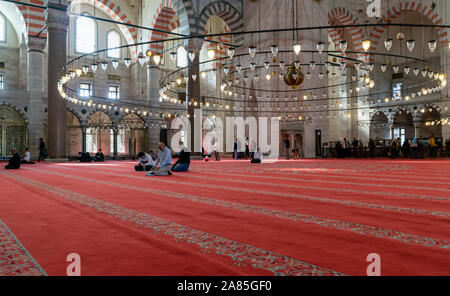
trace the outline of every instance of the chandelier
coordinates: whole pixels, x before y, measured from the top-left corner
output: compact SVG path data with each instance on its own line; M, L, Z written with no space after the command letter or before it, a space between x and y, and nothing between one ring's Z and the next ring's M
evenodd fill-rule
M285 84L289 86L294 90L296 90L304 81L304 75L300 68L295 67L295 65L291 65L288 70L285 74L283 79L284 79Z

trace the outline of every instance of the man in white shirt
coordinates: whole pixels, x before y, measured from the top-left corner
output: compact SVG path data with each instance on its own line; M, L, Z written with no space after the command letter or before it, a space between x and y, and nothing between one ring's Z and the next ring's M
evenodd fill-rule
M24 150L24 154L22 156L21 160L21 164L32 164L31 159L31 154L28 149L29 148L25 148Z
M143 152L139 152L138 155L139 159L137 160L139 161L138 165L135 166L135 170L138 171L150 171L154 165L154 162L152 158L149 154Z
M255 151L254 156L252 160L251 159L251 163L261 163L263 158L263 155L262 151L261 151L259 146L257 146L256 153Z

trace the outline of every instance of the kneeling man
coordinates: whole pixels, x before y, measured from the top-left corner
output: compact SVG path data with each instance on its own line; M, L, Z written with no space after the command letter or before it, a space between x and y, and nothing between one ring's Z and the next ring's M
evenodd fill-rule
M145 175L148 176L163 176L172 175L171 171L170 170L172 166L172 156L171 151L164 143L160 142L158 145L159 151L157 159L151 171L150 171Z
M175 172L187 172L189 168L190 162L190 152L186 146L185 148L183 141L179 140L179 145L181 146L181 150L179 155L179 159L176 161L172 167L172 171Z

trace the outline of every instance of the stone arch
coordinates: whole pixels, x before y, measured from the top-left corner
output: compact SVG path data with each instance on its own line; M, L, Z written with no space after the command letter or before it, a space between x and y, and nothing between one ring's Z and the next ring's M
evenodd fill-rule
M216 1L207 5L201 12L199 16L198 32L203 33L206 29L206 25L211 16L215 15L223 19L229 28L231 32L238 32L242 31L244 25L242 16L238 9L228 3L224 1ZM234 37L234 44L237 46L241 46L244 41L244 35L238 35Z
M5 106L9 107L13 109L17 112L23 117L26 126L27 124L28 126L29 121L27 116L25 112L19 107L13 104L5 102L0 102L0 106Z
M25 5L22 5L4 2L2 1L0 4L0 10L8 21L12 24L16 32L19 43L22 41L22 35L26 41L29 34L31 34L30 29L28 25L29 20L28 9ZM45 19L44 22L41 28L45 25ZM42 16L43 18L43 11ZM36 13L38 12L33 12Z
M119 29L125 38L128 45L135 44L137 39L137 33L136 28L127 28L126 24L131 24L131 22L126 14L122 11L118 5L109 0L99 0L101 1L93 0L72 0L71 6L78 4L88 4L96 7L109 16L113 20L124 24L125 25L118 25ZM136 57L136 47L131 47L130 51L132 58L135 59Z
M180 30L181 34L188 35L195 35L196 33L195 26L196 20L193 9L193 5L191 0L163 0L163 3L169 1L173 2L174 9L178 17L180 25Z
M405 110L399 110L394 114L393 119L392 128L404 128L405 130L405 137L408 138L413 138L415 135L415 131L413 115L407 111Z
M86 126L89 127L111 128L113 128L114 124L114 123L110 115L106 112L99 110L93 110L88 114L87 119Z
M181 25L176 14L175 8L172 1L167 0L163 0L160 4L155 13L151 25L152 28L165 31L166 32L152 31L150 33L149 40L153 41L165 40L168 34L179 26ZM164 47L162 43L153 43L149 45L153 53L158 53L162 52Z
M343 25L357 25L360 23L358 21L348 9L344 7L337 7L328 12L329 25L333 26L339 23ZM346 28L347 32L351 36L352 40L351 39L353 50L356 52L362 52L362 42L364 38L363 31L361 27L349 27L351 28ZM339 48L339 42L344 40L344 30L340 29L331 28L329 30L329 34L332 39L334 43L336 48ZM357 55L359 59L366 60L366 55L363 53Z
M27 124L25 118L22 114L19 109L9 104L0 104L0 156L2 157L9 156L11 148L16 148L20 154L27 145Z
M388 117L385 113L381 111L376 111L372 116L370 122L370 137L373 139L389 139L390 137L390 132L389 121Z
M117 149L118 154L136 155L138 153L142 151L148 151L149 147L149 135L148 128L144 119L139 115L135 113L128 113L121 117L118 123L117 136Z
M435 10L431 8L416 1L410 1L406 2L402 2L394 6L388 11L386 15L382 16L382 21L385 22L392 21L398 18L402 13L410 11L419 13L423 15L429 19L434 25L438 25L443 24L443 20ZM371 50L375 50L379 40L387 28L386 26L377 26L373 28L371 35L373 37L372 41ZM448 39L447 30L444 28L436 28L436 29L440 44L448 44Z

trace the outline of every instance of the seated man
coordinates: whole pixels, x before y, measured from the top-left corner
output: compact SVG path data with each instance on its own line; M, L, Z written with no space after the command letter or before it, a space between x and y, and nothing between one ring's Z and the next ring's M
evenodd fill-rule
M82 162L91 162L92 160L92 158L89 153L85 152L80 152L78 153L80 156L79 161Z
M102 148L101 150L100 148L94 157L94 161L97 162L104 162L104 154L102 152Z
M150 171L145 175L148 176L163 176L172 175L171 171L170 170L172 166L172 156L171 151L164 143L160 142L158 145L159 151L157 159L151 171ZM159 168L158 166L159 163Z
M31 154L28 149L29 148L25 148L24 151L24 153L21 159L21 164L34 164L34 162L31 162Z
M154 164L153 159L149 154L143 152L139 152L138 154L139 160L138 158L139 162L138 165L135 166L135 170L138 171L150 171L153 167Z
M15 148L12 148L11 151L12 156L9 160L8 166L7 164L5 167L5 169L19 169L20 167L20 163L21 161L20 156Z
M263 154L262 151L261 151L259 146L257 146L257 149L255 153L254 152L254 157L251 161L251 163L261 163L263 158Z
M179 140L179 144L181 147L179 158L174 164L172 167L172 171L175 172L184 172L188 171L190 163L190 152L186 146L185 148L183 141Z

